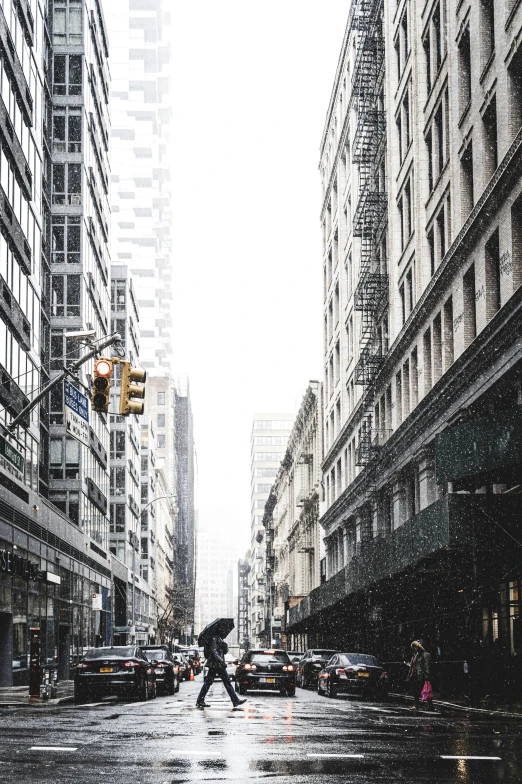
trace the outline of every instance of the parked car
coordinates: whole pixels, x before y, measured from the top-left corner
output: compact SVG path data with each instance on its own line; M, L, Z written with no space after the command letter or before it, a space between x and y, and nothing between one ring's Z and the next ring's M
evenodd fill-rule
M238 691L242 696L252 689L271 690L277 690L283 695L295 697L295 669L286 652L282 650L250 649L242 658L237 666L235 676Z
M156 696L156 677L153 667L140 648L135 646L118 646L94 648L88 650L77 665L74 678L74 697L76 702L82 702L89 698L113 695L120 697L133 697L143 701Z
M142 649L144 654L152 664L155 671L157 688L163 688L166 694L172 695L179 691L180 671L180 665L172 657L166 646L148 646Z
M303 688L307 688L311 685L316 685L318 674L334 654L339 653L339 651L327 649L312 649L307 651L297 665L297 685Z
M180 680L189 680L190 676L191 666L189 660L182 654L180 652L172 654L174 660L179 664L180 670Z
M296 666L303 657L303 653L302 652L292 651L286 651L286 652L289 657L292 664L293 664L295 668Z
M320 672L318 677L317 690L318 694L323 694L334 699L339 693L365 694L381 700L387 696L387 675L377 658L371 655L356 653L342 653L334 655Z
M240 660L232 654L225 654L225 659L227 667L227 671L231 679L234 680L235 678L236 670ZM203 663L203 677L206 677L209 668L205 660Z

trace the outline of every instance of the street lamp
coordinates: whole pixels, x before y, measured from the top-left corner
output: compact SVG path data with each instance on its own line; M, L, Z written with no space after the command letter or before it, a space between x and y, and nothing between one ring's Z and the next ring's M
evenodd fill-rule
M135 588L136 566L136 550L139 545L139 540L136 533L132 532L130 538L130 543L132 547L132 616L133 642L136 643L135 618ZM141 514L152 504L160 500L173 498L177 498L177 494L170 494L172 495L163 496L153 499L142 508L140 512L140 521L141 519Z

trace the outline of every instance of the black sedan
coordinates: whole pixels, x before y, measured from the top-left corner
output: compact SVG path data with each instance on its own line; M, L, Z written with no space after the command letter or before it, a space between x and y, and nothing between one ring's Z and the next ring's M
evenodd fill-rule
M156 696L156 677L153 667L140 648L133 646L89 648L76 666L74 681L74 697L76 702L83 702L90 698L106 696L133 697L143 701Z
M295 697L295 669L286 652L282 650L250 649L242 658L236 669L235 678L238 690L241 695L245 695L249 690L277 690L281 695Z
M318 677L317 692L333 698L341 693L364 694L379 699L385 698L387 693L387 676L383 667L375 657L371 655L356 653L341 653L333 656L324 668L320 672Z
M179 666L174 660L166 648L162 646L150 646L142 649L146 657L152 664L155 672L157 689L162 688L167 695L172 695L179 691L179 678L178 674Z
M312 649L307 651L297 665L297 684L303 688L307 688L317 682L317 678L319 673L334 654L338 653L338 650L322 649Z

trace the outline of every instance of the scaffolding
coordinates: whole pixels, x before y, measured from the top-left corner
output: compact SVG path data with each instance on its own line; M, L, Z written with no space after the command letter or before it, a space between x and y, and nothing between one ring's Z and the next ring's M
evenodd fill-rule
M353 235L360 238L360 267L359 278L354 297L354 308L361 313L360 355L355 370L355 383L364 387L363 398L363 412L356 455L357 466L370 466L375 463L382 440L376 432L374 425L375 381L384 360L383 340L378 338L377 326L387 306L388 288L387 259L378 246L379 232L386 219L387 203L384 171L380 164L386 128L386 122L382 92L384 61L384 40L382 26L383 0L353 0L352 28L356 36L356 53L352 79L352 102L357 114L357 124L352 147L352 161L358 165L359 181L358 199L353 220Z

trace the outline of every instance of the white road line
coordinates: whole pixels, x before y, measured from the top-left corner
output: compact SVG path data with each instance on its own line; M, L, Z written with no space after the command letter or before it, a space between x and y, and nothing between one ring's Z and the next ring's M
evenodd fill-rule
M205 756L222 756L222 752L212 751L199 751L177 750L173 750L169 752L172 755L176 754L179 755L184 755Z
M492 756L494 757L480 756L456 755L441 755L441 759L458 760L484 760L501 761L501 757Z
M307 757L314 758L364 758L365 754L354 754L334 753L330 754L324 753L307 753Z
M29 748L30 751L76 751L78 747L73 747L51 746L34 746Z

